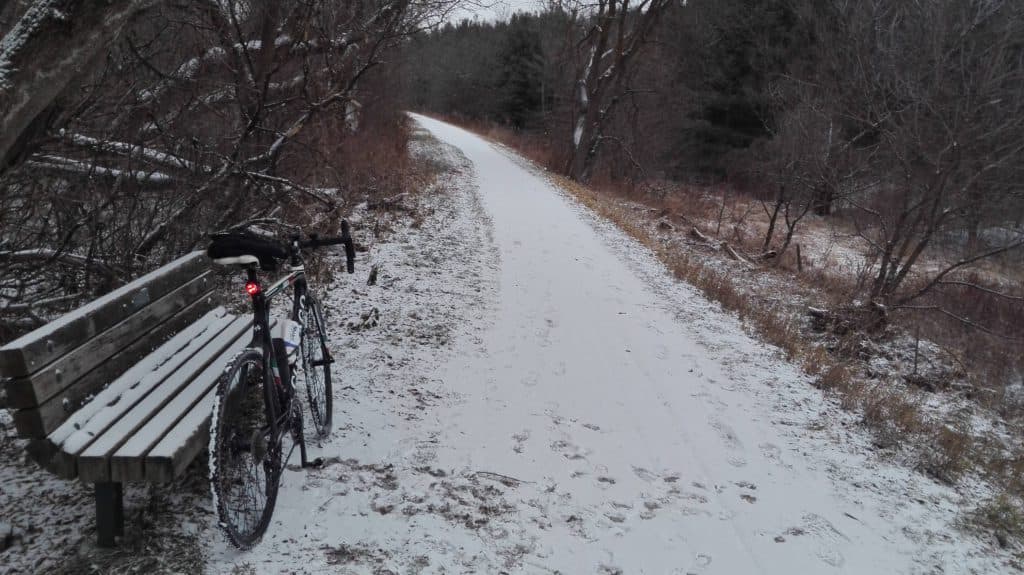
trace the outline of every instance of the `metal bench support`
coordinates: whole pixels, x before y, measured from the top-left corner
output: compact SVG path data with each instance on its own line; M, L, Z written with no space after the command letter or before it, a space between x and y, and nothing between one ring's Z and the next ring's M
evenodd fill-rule
M97 519L97 542L99 547L115 547L115 537L124 535L123 490L121 483L105 482L97 482L95 486L95 492Z

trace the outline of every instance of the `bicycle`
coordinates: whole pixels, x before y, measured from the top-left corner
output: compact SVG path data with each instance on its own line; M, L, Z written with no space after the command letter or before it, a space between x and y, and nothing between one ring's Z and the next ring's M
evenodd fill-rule
M322 439L329 433L332 418L331 355L327 345L321 304L310 291L301 251L340 244L345 246L348 273L354 273L354 247L347 222L342 222L341 237L323 239L313 235L305 240L293 235L286 244L247 232L214 235L208 254L217 264L242 266L247 274L245 289L251 299L253 312L253 341L230 361L218 381L210 437L210 482L219 524L233 545L244 550L254 546L266 531L273 513L284 464L298 445L302 467L318 466L322 461L307 459L301 402L297 400L293 376L301 373L316 435ZM270 301L289 287L294 287L290 319L279 321L271 334ZM260 282L258 270L274 271L280 261L288 261L288 273L266 287ZM292 447L282 459L282 444L286 433L292 436Z

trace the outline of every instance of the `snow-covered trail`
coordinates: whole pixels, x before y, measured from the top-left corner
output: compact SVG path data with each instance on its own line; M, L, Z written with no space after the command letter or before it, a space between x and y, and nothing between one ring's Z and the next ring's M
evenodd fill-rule
M409 341L381 335L364 362L340 374L355 388L335 392L342 425L322 449L330 464L317 472L294 470L286 476L273 525L262 546L243 555L212 544L211 569L247 563L259 572L542 573L748 574L981 572L994 568L979 542L965 539L952 527L960 502L956 494L910 472L878 461L851 417L821 397L793 367L745 335L737 321L671 278L648 251L571 201L526 162L468 132L428 118L414 116L434 137L463 152L460 186L435 222L440 248L412 239L401 249L430 261L405 286L379 301L383 318L438 316L445 345L409 347ZM364 344L337 333L336 341L351 348Z
M455 383L468 399L441 419L448 422L438 455L452 467L499 472L554 489L533 508L525 508L525 529L548 567L567 573L595 572L601 565L626 572L811 573L834 567L860 573L888 573L908 564L914 548L886 540L885 522L836 495L830 479L809 471L783 448L788 442L776 431L770 406L759 406L736 381L739 376L764 381L780 376L755 360L729 371L710 358L696 326L634 269L544 181L478 137L434 120L418 118L437 138L461 149L474 164L486 210L491 215L501 256L500 297L494 328L484 337L487 353L452 361L443 380ZM702 334L730 338L730 333ZM806 536L787 535L801 529Z

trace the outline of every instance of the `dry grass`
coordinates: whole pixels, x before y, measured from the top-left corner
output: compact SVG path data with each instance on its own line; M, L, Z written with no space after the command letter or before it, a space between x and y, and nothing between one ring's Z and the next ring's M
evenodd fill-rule
M934 313L913 313L903 317L908 329L919 332L921 337L937 344L954 357L974 389L974 399L991 409L998 409L1005 417L1022 418L1021 406L1005 403L1003 394L1007 383L1019 382L1024 371L1024 355L1019 351L1024 344L1024 302L1001 298L977 289L964 286L945 286L925 296L919 304L939 306L986 327L996 334L971 328L952 318ZM972 272L956 278L992 289L1000 288L980 274ZM1017 286L1024 285L1022 277Z
M736 274L723 272L720 267L709 265L707 257L678 249L659 238L655 227L640 225L631 211L601 193L562 178L556 178L561 185L597 213L609 219L653 250L661 260L679 278L697 287L707 297L733 312L761 339L776 346L790 359L801 365L806 373L815 377L816 386L836 395L842 408L860 414L863 422L874 438L876 446L883 449L911 448L921 470L942 481L952 484L974 467L987 470L1004 464L993 460L993 453L980 448L965 428L925 419L918 394L895 382L870 382L865 380L855 356L861 341L858 333L833 341L828 349L821 343L819 334L810 333L794 317L791 309L760 297L735 280ZM797 282L805 288L808 280L818 286L817 295L823 299L836 298L847 286L830 274L812 274ZM1000 477L1012 481L1012 474L1002 473ZM765 273L785 274L769 268ZM823 277L832 279L832 283L822 282ZM1009 489L1012 483L1003 482Z
M965 523L969 526L975 527L990 533L994 536L999 546L1007 549L1013 542L1024 541L1024 507L1020 501L1005 495L1000 495L982 503L977 509L966 517ZM1019 570L1024 568L1024 553L1018 551L1014 568Z

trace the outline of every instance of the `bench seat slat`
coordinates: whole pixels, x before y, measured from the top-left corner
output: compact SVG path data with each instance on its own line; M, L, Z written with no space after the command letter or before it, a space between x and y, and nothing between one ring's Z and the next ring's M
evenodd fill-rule
M62 357L29 376L15 379L7 383L8 404L14 407L30 407L40 404L76 383L78 379L129 345L152 328L206 294L212 286L212 273L206 273L192 279L161 298L140 309L120 322L85 342Z
M199 402L193 410L189 411L145 457L145 481L152 483L165 483L179 476L193 459L203 450L209 448L210 434L210 421L213 411L213 405L217 395L217 390L214 386Z
M201 345L213 337L234 319L224 308L218 307L208 313L160 347L142 361L136 364L113 382L86 405L82 406L78 411L54 432L48 438L59 446L64 446L75 434L86 436L102 430L102 423L92 421L103 411L111 417L115 417L132 404L129 400L121 403L120 399L131 400L124 394L143 393L149 388L139 386L145 382L155 383L188 358L187 351L200 349Z
M144 463L145 481L156 483L170 481L180 475L197 454L208 447L210 422L217 391L214 384L203 398L147 453ZM216 364L211 365L209 375L215 382L236 352L243 350L247 342L241 342L231 354L222 360L218 359L219 369ZM271 320L272 331L277 321Z
M177 425L184 420L194 421L196 412L201 416L200 421L209 421L210 413L210 406L202 406L202 400L212 390L215 394L215 384L230 360L251 342L249 331L243 331L238 338L234 341L177 395L128 439L110 459L112 481L144 481L148 473L143 469L148 468L150 461L146 458L144 467L143 462L146 455L153 447L167 438L172 445L178 440L175 430ZM171 481L172 476L158 481Z
M161 441L152 448L146 457L144 463L145 481L155 483L169 482L182 473L195 456L203 450L208 448L209 428L216 396L216 386L212 386L205 396L164 437Z
M129 410L119 419L109 427L80 454L78 461L78 474L83 481L110 481L109 457L138 429L183 389L187 387L187 383L200 373L232 343L238 339L251 325L251 318L241 316L233 321L210 342L206 344L193 356L177 370L167 376L162 383Z
M162 297L187 281L199 275L209 267L209 260L201 250L186 255L107 294L3 346L0 350L0 373L8 377L18 377L31 374L93 337L113 326L151 302Z
M217 308L179 333L144 359L135 365L72 415L68 420L49 436L48 440L56 452L50 466L53 471L64 477L75 477L77 469L75 462L76 457L155 387L227 327L235 319L222 308Z

